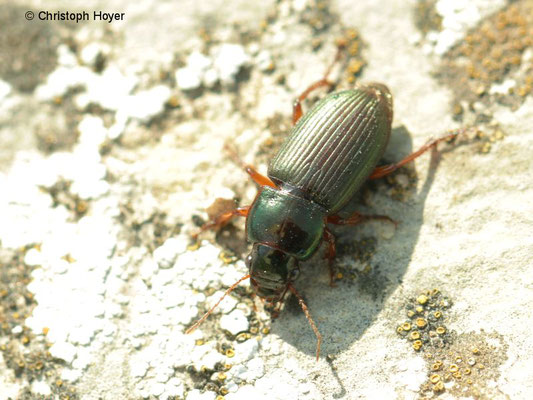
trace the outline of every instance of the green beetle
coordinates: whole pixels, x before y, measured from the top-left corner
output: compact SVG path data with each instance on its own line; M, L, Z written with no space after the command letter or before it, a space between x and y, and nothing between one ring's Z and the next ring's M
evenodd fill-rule
M393 116L392 97L387 87L379 83L359 85L353 89L330 94L321 100L302 117L301 102L314 88L330 84L325 78L308 88L295 102L293 113L294 128L269 166L267 176L262 175L249 165L243 166L252 178L261 188L251 206L243 207L221 215L214 221L203 226L202 230L222 225L235 216L247 216L246 226L247 238L253 244L252 251L245 261L250 272L227 290L225 296L243 280L250 278L252 286L257 295L269 302L282 302L288 290L295 294L317 337L317 360L320 352L321 336L313 321L303 300L292 284L299 272L299 262L310 258L317 250L323 241L327 241L326 257L329 261L331 285L334 275L331 261L335 256L335 239L326 224L355 225L369 219L382 219L394 222L389 217L379 215L365 216L352 211L354 196L366 180L380 178L411 161L440 142L454 137L459 132L454 132L430 141L420 149L394 164L376 167L389 141ZM218 303L186 332L191 332L201 324L219 303Z

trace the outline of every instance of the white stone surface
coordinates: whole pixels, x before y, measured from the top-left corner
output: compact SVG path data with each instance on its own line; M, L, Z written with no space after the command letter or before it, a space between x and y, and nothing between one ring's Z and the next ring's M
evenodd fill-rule
M249 326L248 320L244 314L241 310L233 310L230 314L221 316L220 323L221 328L229 332L233 335L237 335L240 332L244 332L248 330Z
M1 103L3 99L7 97L11 91L11 86L6 82L2 80L0 80L0 103Z
M234 83L237 74L242 67L249 63L250 59L243 46L236 44L222 44L221 46L214 48L212 52L213 56L213 64L218 73L219 79L223 85L229 85Z
M85 84L87 91L77 96L76 103L78 107L83 108L92 103L98 104L107 109L116 111L122 106L124 101L132 91L138 82L138 78L126 75L115 66L110 66L99 74L92 73L88 75Z
M116 117L118 121L128 118L135 118L144 122L148 122L153 117L163 112L164 106L171 94L170 88L164 85L158 85L146 90L137 92L133 95L128 96L123 99L122 103L118 109Z
M81 49L80 56L81 61L86 65L90 66L94 66L94 65L99 57L103 57L107 56L110 52L110 46L105 43L92 42L87 44Z
M51 346L49 350L52 356L52 357L60 359L64 361L68 364L72 363L72 362L76 356L76 348L72 345L68 343L64 342L58 342Z
M214 86L219 81L222 85L229 86L234 85L236 77L241 68L249 64L250 58L243 46L236 44L229 44L225 43L211 49L209 57L197 51L192 52L187 58L185 66L176 70L175 76L177 84L179 88L186 91L196 89L203 85L210 87Z
M213 400L216 398L216 394L213 392L207 391L203 393L196 389L194 389L188 393L187 398L189 400Z
M161 269L167 269L173 266L177 256L182 253L185 252L187 244L182 238L168 238L163 245L154 250L153 255L155 260Z
M50 396L52 393L50 386L45 382L40 380L35 380L31 385L31 389L33 393L38 394L44 396Z
M465 35L467 30L474 27L483 18L495 12L507 3L503 0L477 0L466 2L459 0L438 0L435 5L436 12L442 17L442 31L434 34L430 39L435 43L434 52L439 55L443 54Z
M202 82L202 71L196 70L191 67L184 67L176 70L176 79L178 87L183 90L190 90L195 89L201 86Z

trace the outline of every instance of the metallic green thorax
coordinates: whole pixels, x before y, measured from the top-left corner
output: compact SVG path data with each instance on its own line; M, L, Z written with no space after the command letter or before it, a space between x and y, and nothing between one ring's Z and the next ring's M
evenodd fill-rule
M322 239L326 209L314 203L281 190L276 190L269 187L263 187L253 203L248 215L246 228L248 240L253 243L262 243L267 244L301 260L309 258L315 251Z
M269 166L268 175L278 186L295 189L307 199L324 207L329 215L335 214L347 204L370 174L381 157L389 140L392 118L392 98L387 88L379 84L371 84L353 89L331 94L319 102L301 118Z

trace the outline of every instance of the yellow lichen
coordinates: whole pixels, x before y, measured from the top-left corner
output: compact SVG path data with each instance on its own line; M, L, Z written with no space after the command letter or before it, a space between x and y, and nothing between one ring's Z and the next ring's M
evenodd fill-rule
M428 299L429 298L425 295L423 294L419 296L418 296L416 300L419 304L423 305L427 303Z
M423 318L417 318L416 323L417 327L421 329L424 329L427 325L427 321Z

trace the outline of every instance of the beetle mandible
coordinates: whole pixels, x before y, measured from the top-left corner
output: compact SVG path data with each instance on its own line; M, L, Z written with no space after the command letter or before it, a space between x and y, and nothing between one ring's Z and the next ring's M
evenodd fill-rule
M333 287L334 271L331 263L335 256L335 238L326 224L354 225L373 219L389 220L394 223L389 217L380 215L363 215L355 211L345 219L341 217L352 204L351 200L366 180L384 177L434 147L440 142L454 138L460 131L452 132L428 142L418 150L396 163L376 167L389 141L393 117L392 95L387 87L380 83L357 84L355 88L330 94L318 102L304 116L301 104L314 89L324 86L331 86L328 76L335 62L340 58L340 45L335 59L326 71L323 78L309 86L295 101L293 107L293 129L268 167L267 176L263 176L251 165L243 165L244 169L260 187L252 205L238 208L220 215L214 220L203 225L200 231L221 226L237 215L246 217L246 233L248 241L252 243L252 250L246 261L249 272L227 290L220 300L201 318L187 330L188 334L198 327L239 283L249 278L253 289L258 296L268 302L281 304L288 290L296 296L317 338L316 360L319 359L322 338L301 296L292 284L299 274L299 262L309 259L317 250L323 241L327 242L326 256L330 270L330 283Z

